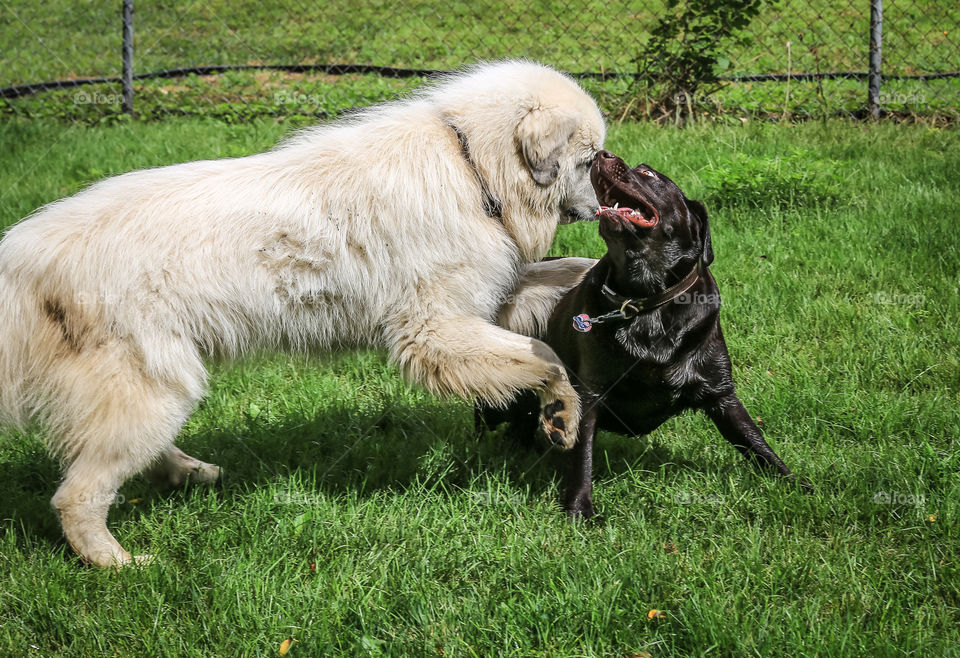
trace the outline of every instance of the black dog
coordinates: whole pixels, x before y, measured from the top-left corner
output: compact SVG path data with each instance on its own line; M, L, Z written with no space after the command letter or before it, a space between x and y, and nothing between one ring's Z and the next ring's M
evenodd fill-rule
M632 169L611 152L601 151L592 164L591 179L600 204L598 229L609 250L582 282L563 297L551 315L545 340L564 362L581 399L582 415L578 441L572 451L565 504L569 516L592 517L592 454L596 429L631 435L648 434L670 418L688 409L702 410L710 417L726 440L757 464L792 479L793 475L767 443L735 393L729 357L719 323L720 295L708 267L714 259L706 211L701 202L689 200L671 179L643 164ZM480 408L477 418L490 428L505 420L514 421L532 434L536 417L536 400L521 398L507 412Z

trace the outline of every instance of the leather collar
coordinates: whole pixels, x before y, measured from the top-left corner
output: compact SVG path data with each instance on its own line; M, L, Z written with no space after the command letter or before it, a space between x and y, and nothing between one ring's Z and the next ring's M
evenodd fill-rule
M660 293L644 298L633 298L617 294L609 285L610 273L608 272L607 277L601 289L603 294L607 299L620 307L622 311L632 310L635 314L654 309L675 300L689 290L698 280L706 270L706 266L703 262L702 258L698 258L696 265L681 281Z
M466 135L455 125L451 123L446 124L452 129L456 136L463 156L474 173L480 186L482 195L482 205L487 216L501 221L503 214L501 202L491 193L484 180L477 169L471 155L468 141Z

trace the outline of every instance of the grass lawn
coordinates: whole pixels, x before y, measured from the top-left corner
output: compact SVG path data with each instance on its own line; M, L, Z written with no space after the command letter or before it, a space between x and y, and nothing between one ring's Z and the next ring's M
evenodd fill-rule
M603 521L588 525L567 523L559 507L562 454L521 450L497 436L474 438L470 403L435 398L406 385L378 352L317 359L271 357L215 366L209 394L177 441L186 451L226 469L222 487L158 492L139 477L127 482L110 514L110 526L125 548L158 556L154 565L118 573L84 568L65 545L49 502L59 473L35 434L0 433L0 655L234 656L277 655L284 640L294 638L288 655L613 656L755 655L960 656L960 384L960 311L957 200L960 195L960 132L913 126L812 123L793 127L750 123L737 127L697 126L678 131L645 124L612 125L607 145L630 161L647 161L708 205L717 260L712 268L725 298L722 317L741 397L787 465L818 487L812 496L753 473L703 416L686 415L641 438L599 436L594 497ZM253 152L271 146L291 125L265 119L235 126L194 118L91 128L41 121L0 124L0 227L101 177L140 167ZM560 228L553 253L601 256L595 223Z

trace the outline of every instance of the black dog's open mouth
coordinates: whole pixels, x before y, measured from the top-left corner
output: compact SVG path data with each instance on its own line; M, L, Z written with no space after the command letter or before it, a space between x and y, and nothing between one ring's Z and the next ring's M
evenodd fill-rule
M655 209L644 201L640 200L639 204L633 204L644 206L640 209L629 207L620 207L619 203L615 203L613 207L603 205L595 212L595 216L599 217L607 213L612 213L623 219L643 228L651 228L657 225L659 221L659 216Z
M591 180L600 205L595 214L598 218L605 216L627 221L641 228L651 228L659 224L660 218L657 208L644 197L639 181L631 181L632 173L620 159L610 154L605 164L595 163L591 172Z

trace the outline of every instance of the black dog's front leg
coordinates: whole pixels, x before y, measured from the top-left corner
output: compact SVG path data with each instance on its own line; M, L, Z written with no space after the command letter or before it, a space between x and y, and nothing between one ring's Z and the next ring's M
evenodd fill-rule
M784 476L794 481L795 476L766 442L762 434L739 399L734 395L720 399L715 405L706 409L707 413L725 439L731 443L740 453L749 458L757 465L763 468L774 469ZM812 491L812 485L803 480L800 485L805 489Z
M581 398L582 411L577 442L570 452L565 495L565 508L568 516L572 519L589 519L595 515L592 497L592 476L593 446L596 429L599 401L595 399Z

